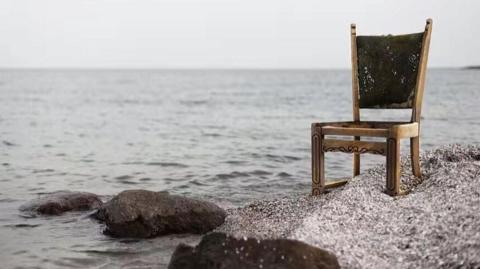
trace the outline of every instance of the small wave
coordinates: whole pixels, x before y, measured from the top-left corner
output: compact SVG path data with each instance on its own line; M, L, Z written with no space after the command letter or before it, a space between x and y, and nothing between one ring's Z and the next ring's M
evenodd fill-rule
M129 238L125 239L123 239L118 242L129 244L132 243L136 243L141 242L141 239Z
M48 173L56 171L53 169L36 169L32 171L34 172L32 173Z
M192 180L188 182L192 184L192 185L201 186L208 186L208 184L203 183L197 180Z
M7 146L17 146L17 144L4 140L3 139L2 143Z
M299 157L284 155L286 156L282 156L285 158L289 160L296 161L301 160L303 159Z
M130 175L121 175L123 176L119 176L115 177L115 179L120 180L126 180L131 179L134 177Z
M40 224L31 224L22 223L18 224L14 224L4 225L4 227L15 228L34 228L42 225Z
M184 164L173 162L149 162L145 165L154 166L169 167L186 168L189 166Z
M248 162L244 161L230 160L232 161L226 161L223 163L238 165L245 164Z
M88 174L76 173L71 173L70 175L74 176L87 177L92 176Z
M28 250L18 250L20 251L16 251L11 254L15 255L18 255L25 254L29 252Z
M209 137L220 137L223 135L216 133L203 133L202 136Z
M125 181L120 181L120 183L128 185L136 185L140 184L140 183L132 181L124 180Z
M282 177L291 177L291 174L285 172L281 172L277 174L277 176Z
M272 161L286 163L284 162L296 161L301 160L301 158L293 156L287 155L279 156L281 155L266 154L265 157Z
M228 173L217 174L215 177L215 178L223 180L226 179L236 178L241 177L247 177L251 176L247 173L235 171L234 172Z
M284 155L266 154L264 155L256 153L249 153L249 156L256 159L266 159L270 161L282 163L286 163L294 161L302 160L302 158L294 156L288 155Z
M28 188L27 191L32 192L37 192L45 190L45 188L43 187L35 187L31 188Z
M136 252L120 250L84 250L82 251L76 251L79 252L89 254L103 255L112 256L121 256L131 254L135 254ZM129 242L126 241L128 240L121 240L127 243L134 242L138 242L139 241L135 239L131 240L130 238Z
M148 177L142 177L144 178L140 178L139 181L151 181L152 179Z
M262 170L255 170L249 173L249 174L257 176L260 176L271 175L272 173Z

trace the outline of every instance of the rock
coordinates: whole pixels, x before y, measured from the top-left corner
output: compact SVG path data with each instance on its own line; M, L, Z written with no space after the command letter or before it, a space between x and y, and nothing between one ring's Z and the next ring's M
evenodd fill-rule
M160 235L183 233L188 233L201 234L212 230L223 223L227 213L224 210L212 203L169 194L168 192L156 192L144 190L128 190L122 192L101 207L94 216L98 219L105 222L106 226L105 233L115 237L125 237L148 238Z
M203 237L200 243L196 247L192 247L182 244L178 246L172 256L168 269L246 269L253 268L276 269L321 269L340 268L339 264L335 255L321 249L311 246L299 241L287 239L260 240L252 238L237 239L222 233L212 233Z
M102 202L98 195L92 193L84 192L58 191L46 195L28 202L20 207L20 211L29 212L33 214L54 215L59 215L68 211L77 211L90 210L98 208L102 205Z

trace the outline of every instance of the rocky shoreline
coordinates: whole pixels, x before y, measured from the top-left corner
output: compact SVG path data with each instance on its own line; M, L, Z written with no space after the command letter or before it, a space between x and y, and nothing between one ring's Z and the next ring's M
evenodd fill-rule
M92 216L105 223L108 236L145 238L173 233L193 233L206 234L198 246L178 245L169 268L228 268L312 268L312 264L318 264L314 268L414 268L480 268L480 146L449 145L421 155L422 180L411 176L410 159L402 158L402 188L409 193L405 196L391 197L383 193L385 173L384 164L365 171L344 186L317 197L306 195L292 195L284 198L256 201L244 207L224 210L211 203L158 192L140 190L123 192L103 204L93 193L59 192L32 201L22 206L21 211L36 214L58 215L71 210L96 210ZM313 253L311 259L294 251L289 245L294 245ZM245 248L258 255L249 257L240 251ZM220 248L215 242L223 242Z

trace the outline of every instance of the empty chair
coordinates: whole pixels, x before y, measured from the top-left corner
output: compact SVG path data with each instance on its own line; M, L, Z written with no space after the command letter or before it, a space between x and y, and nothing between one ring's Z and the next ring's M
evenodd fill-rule
M355 23L351 25L352 90L353 104L353 121L343 122L328 122L312 123L311 128L312 164L312 195L319 195L327 188L339 186L345 184L346 180L326 182L325 178L324 157L325 152L341 152L353 154L353 177L360 174L360 155L364 153L386 155L386 193L393 196L401 194L400 183L400 139L410 139L410 149L413 174L417 177L421 177L419 158L419 143L421 112L430 39L432 28L432 19L427 19L424 32L402 35L370 36L357 36ZM360 121L360 109L412 109L411 121L406 122ZM364 137L382 137L385 141L377 142L360 140ZM330 135L341 136L350 136L352 140L335 139L329 138Z

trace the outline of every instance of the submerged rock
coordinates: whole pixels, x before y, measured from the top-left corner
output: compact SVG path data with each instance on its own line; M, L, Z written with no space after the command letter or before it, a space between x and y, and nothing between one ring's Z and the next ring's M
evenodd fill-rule
M147 238L162 235L180 233L190 233L201 234L212 230L223 223L226 216L226 212L216 205L212 203L169 194L168 192L156 192L144 190L128 190L122 192L101 207L94 216L98 219L105 222L106 226L105 233L115 237L128 237Z
M92 193L84 192L58 191L46 195L28 202L20 207L20 211L29 212L33 214L54 215L59 215L68 211L77 211L90 210L98 208L102 205L102 202L98 195Z
M299 241L287 239L261 240L250 238L237 239L226 235L222 233L212 233L203 237L198 246L193 247L182 244L179 245L172 256L168 269L246 269L253 268L276 269L321 269L340 268L339 264L335 255L319 248L311 246Z

